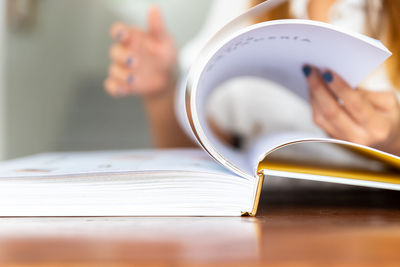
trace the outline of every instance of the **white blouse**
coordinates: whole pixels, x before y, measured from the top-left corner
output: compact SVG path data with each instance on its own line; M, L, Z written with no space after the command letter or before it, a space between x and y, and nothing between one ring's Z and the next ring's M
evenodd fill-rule
M260 78L243 78L226 83L213 94L208 110L209 115L223 131L236 134L244 138L244 145L252 142L258 135L283 130L301 130L319 134L324 134L313 122L309 104L276 85ZM180 61L183 71L187 70L203 46L212 35L226 23L249 8L248 0L214 0L209 15L203 28L197 36L185 46L180 55ZM366 16L364 9L366 0L337 0L329 12L329 23L365 34ZM385 67L382 65L362 83L361 87L370 90L392 90L393 86L388 77ZM308 19L307 9L309 0L289 0L292 17L303 19ZM375 0L372 9L374 13L369 15L373 20L377 20L381 7L381 0Z

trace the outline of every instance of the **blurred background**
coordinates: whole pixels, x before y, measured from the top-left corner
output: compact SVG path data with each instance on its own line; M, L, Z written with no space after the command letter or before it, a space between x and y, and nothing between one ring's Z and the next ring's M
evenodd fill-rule
M108 68L109 27L114 21L118 20L146 27L147 10L152 3L156 3L162 8L168 28L181 46L197 33L208 10L211 0L162 0L157 1L143 0L0 0L0 90L0 158L4 159L48 151L88 150L145 148L151 145L147 129L145 116L139 98L113 99L107 96L103 89L103 82Z

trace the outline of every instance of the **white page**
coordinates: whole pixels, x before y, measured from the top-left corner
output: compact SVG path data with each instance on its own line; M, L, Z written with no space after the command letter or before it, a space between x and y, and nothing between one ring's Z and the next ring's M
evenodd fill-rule
M188 115L187 105L189 100L188 99L187 85L191 82L189 80L193 73L199 71L208 60L208 56L213 50L216 47L225 39L231 37L233 32L243 29L244 25L248 25L250 21L266 12L287 1L288 0L269 0L251 8L227 24L216 33L207 43L198 56L190 70L190 73L182 78L178 86L175 99L175 113L181 126L184 130L194 141L198 142L198 140L192 129Z
M66 176L86 174L113 173L166 171L186 172L209 173L216 175L231 175L231 173L211 159L205 152L199 149L178 149L174 150L156 150L114 151L78 152L50 153L42 154L6 161L0 163L0 178L14 177L35 177L58 176Z
M262 137L258 140L249 148L247 156L252 167L253 172L256 172L259 164L267 155L277 150L293 145L312 143L312 144L321 143L320 145L321 150L319 150L329 154L324 158L330 157L329 161L333 166L335 163L345 167L347 165L342 161L347 159L349 166L356 167L372 170L379 170L383 167L381 162L377 162L373 159L360 159L362 160L355 159L346 153L346 151L338 151L342 148L349 147L355 147L360 148L363 150L369 150L374 151L391 158L400 161L400 157L394 155L361 145L341 140L333 139L302 132L285 132L278 134L274 134ZM339 145L338 146L328 147L321 145L324 144ZM320 158L321 162L325 162L323 158ZM317 162L318 158L313 161ZM335 159L335 155L339 157ZM303 151L305 151L304 146L303 147Z
M264 170L263 172L264 176L271 177L283 177L287 178L304 180L317 181L328 183L342 184L347 185L367 187L384 189L395 190L400 191L400 185L396 184L381 182L371 181L367 180L351 179L339 177L324 176L292 172L279 171L271 170Z
M392 54L380 43L369 38L343 31L329 24L305 20L282 20L262 23L250 26L236 33L223 44L212 52L201 70L194 74L193 83L189 92L191 109L195 133L203 146L214 158L224 165L242 176L254 176L254 170L252 164L247 160L245 155L227 147L214 136L207 123L205 107L208 98L214 88L231 78L243 76L255 76L268 79L282 85L303 98L308 99L308 92L306 80L302 72L302 66L307 63L322 69L330 69L335 71L345 79L351 86L355 86Z

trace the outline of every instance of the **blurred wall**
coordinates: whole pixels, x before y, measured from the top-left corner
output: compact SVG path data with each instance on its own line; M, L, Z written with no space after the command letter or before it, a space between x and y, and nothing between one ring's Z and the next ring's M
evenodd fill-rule
M113 100L105 94L102 85L107 72L109 39L108 30L113 21L122 20L145 27L146 13L150 3L158 1L134 0L25 0L35 2L33 19L28 25L17 27L7 24L6 41L6 58L5 65L6 87L4 91L5 108L5 120L3 129L5 144L5 156L9 158L46 151L69 150L123 149L150 147L150 142L144 113L139 99L131 98L120 100ZM182 0L164 0L157 3L162 7L169 28L181 46L195 34L201 26L208 9L210 1Z
M5 95L6 87L5 89L6 84L5 79L5 59L6 55L5 42L6 18L5 13L6 15L6 5L5 1L0 1L0 160L5 158L5 134L4 127L6 123L5 120Z

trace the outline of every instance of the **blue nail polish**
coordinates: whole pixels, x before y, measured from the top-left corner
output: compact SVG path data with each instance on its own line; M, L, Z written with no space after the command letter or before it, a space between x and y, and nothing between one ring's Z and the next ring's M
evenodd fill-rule
M123 32L122 31L118 32L118 33L116 37L117 41L118 41L122 40L123 36Z
M133 57L130 57L126 59L126 64L127 66L131 66L133 63Z
M322 78L328 83L331 83L333 80L333 76L331 72L327 71L326 72L322 74Z
M305 67L304 65L302 69L305 76L305 77L309 77L310 76L312 71L311 67L306 65Z
M134 76L133 75L129 75L127 79L127 83L130 84L132 84L134 80Z

